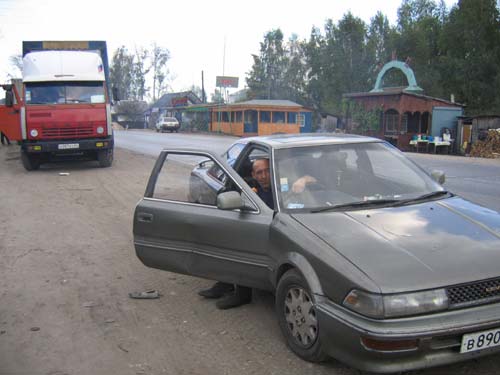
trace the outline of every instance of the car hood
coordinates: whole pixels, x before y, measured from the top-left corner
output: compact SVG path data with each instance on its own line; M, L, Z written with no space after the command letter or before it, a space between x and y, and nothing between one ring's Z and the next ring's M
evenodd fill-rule
M355 265L379 286L381 292L388 293L427 289L463 283L500 276L500 214L457 197L407 206L342 212L329 212L310 214L293 214L292 217L318 236Z

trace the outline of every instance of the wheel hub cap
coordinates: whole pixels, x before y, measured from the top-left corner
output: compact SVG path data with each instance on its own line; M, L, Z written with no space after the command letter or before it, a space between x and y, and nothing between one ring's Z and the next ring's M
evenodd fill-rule
M285 301L285 315L288 327L297 344L305 348L312 346L316 342L318 331L318 325L313 303L311 298L306 290L300 287L293 287L288 290Z

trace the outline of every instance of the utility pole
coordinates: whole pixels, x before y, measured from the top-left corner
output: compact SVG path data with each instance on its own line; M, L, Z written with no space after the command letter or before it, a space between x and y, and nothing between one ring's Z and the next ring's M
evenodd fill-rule
M206 96L204 86L204 73L203 69L201 73L202 85L202 103L206 103Z

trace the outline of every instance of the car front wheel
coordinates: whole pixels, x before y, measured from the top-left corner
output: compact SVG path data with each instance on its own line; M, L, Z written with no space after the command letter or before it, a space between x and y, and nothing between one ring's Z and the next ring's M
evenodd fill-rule
M323 350L319 337L319 327L313 297L307 284L302 275L295 269L291 269L283 275L278 284L276 295L276 309L280 326L288 345L294 353L305 360L312 362L320 362L325 361L328 357Z

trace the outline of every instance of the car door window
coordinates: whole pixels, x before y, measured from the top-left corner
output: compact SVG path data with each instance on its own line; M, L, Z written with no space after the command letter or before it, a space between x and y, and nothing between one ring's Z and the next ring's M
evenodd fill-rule
M224 191L233 190L240 191L237 185L214 159L190 154L167 153L165 159L158 172L152 192L152 198L183 203L208 205L213 206L217 206L217 195ZM253 206L248 200L245 194L242 195L245 202L249 202L249 206Z
M225 152L224 155L229 165L233 166L236 160L241 152L245 146L245 144L243 143L236 143Z

